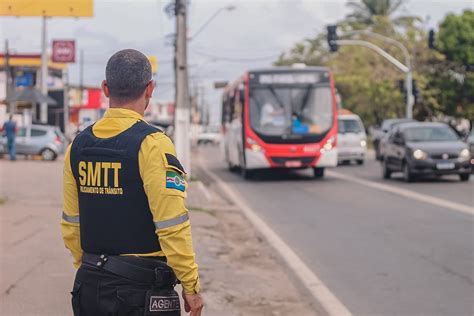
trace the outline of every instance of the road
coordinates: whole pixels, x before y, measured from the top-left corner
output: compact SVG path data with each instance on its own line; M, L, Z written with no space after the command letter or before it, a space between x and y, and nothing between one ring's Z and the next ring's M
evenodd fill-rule
M474 189L474 181L460 183L457 177L426 180L420 182L407 184L395 175L391 180L382 180L378 163L371 158L364 166L344 166L334 169L322 180L312 179L309 171L262 173L255 179L246 182L239 175L228 172L217 148L200 149L200 156L209 170L230 185L261 218L287 243L325 284L338 299L355 315L448 315L455 316L474 315L474 221L472 212Z

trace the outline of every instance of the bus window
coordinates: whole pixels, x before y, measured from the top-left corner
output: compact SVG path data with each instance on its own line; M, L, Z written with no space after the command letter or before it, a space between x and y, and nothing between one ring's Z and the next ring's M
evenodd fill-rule
M329 87L319 87L310 86L306 87L260 87L252 89L250 95L250 123L252 128L263 135L275 136L286 134L320 134L325 132L331 128L333 119L332 96L331 91Z

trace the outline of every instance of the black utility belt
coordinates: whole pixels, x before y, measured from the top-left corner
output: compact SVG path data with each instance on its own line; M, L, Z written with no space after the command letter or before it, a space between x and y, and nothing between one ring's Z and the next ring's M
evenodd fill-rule
M82 260L83 263L109 272L122 277L141 283L157 286L172 286L177 285L178 281L172 269L166 264L165 259L152 259L145 257L123 256L112 255L83 253Z

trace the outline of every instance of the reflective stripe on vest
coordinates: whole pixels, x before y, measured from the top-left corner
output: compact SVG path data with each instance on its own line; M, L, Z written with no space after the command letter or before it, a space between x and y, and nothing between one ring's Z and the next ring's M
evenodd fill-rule
M78 216L70 216L66 214L63 211L62 215L62 219L66 221L66 222L73 223L79 223L80 221L80 217Z
M181 224L189 220L189 216L187 213L175 218L171 219L162 221L156 221L154 222L156 229L162 229L167 228Z

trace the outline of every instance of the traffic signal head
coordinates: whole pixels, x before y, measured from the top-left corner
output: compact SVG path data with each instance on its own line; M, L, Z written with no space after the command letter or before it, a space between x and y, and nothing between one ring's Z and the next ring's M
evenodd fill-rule
M429 33L428 34L428 46L430 49L434 49L436 48L435 45L435 33L433 29L430 29Z
M336 42L338 38L337 37L337 32L336 34L337 29L337 25L331 25L327 26L327 41L331 52L335 52L338 50L338 46Z

